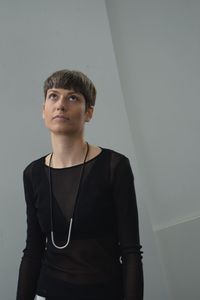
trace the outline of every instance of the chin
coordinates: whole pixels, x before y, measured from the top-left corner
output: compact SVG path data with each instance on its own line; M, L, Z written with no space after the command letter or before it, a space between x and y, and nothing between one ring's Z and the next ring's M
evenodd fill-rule
M71 135L75 135L81 132L79 130L79 132L76 130L68 129L64 128L66 129L62 128L64 129L59 128L61 129L49 129L52 134L57 135L66 135L70 136Z

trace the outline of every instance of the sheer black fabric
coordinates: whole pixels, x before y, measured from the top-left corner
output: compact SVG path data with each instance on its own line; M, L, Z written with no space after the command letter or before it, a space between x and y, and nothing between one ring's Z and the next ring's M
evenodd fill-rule
M121 154L109 149L102 148L101 154L86 162L78 196L75 204L75 197L82 164L62 169L51 168L53 200L53 227L56 244L61 245L66 244L69 228L69 221L74 212L70 243L64 250L56 249L52 244L50 236L49 173L49 167L45 165L45 156L33 162L25 169L23 178L27 211L27 236L26 245L20 266L17 293L17 300L33 300L36 294L51 299L60 299L67 296L67 300L92 299L139 300L143 299L143 278L141 248L139 238L138 217L133 175L128 158Z

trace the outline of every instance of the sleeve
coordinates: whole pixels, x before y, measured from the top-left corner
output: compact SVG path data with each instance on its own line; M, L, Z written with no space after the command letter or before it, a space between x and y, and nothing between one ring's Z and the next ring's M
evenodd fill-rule
M123 277L124 300L143 300L143 277L142 254L139 236L138 213L137 207L135 190L134 183L134 178L128 157L123 157L116 167L114 178L114 199L116 215L117 219L118 235L120 249L121 253L121 257Z
M23 178L25 199L26 203L27 227L27 232L26 245L24 250L19 270L18 284L17 289L17 293L16 300L34 300L36 292L37 282L41 266L41 262L44 255L46 239L44 234L42 233L36 214L36 210L34 206L34 195L32 186L29 174L25 168L23 174Z

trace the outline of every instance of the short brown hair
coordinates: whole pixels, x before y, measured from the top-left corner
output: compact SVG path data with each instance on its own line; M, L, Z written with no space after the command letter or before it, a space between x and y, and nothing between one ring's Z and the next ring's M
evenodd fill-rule
M86 75L79 71L73 70L63 69L65 70L60 70L55 72L46 79L44 83L44 95L46 100L46 98L47 93L48 89L55 88L71 89L75 91L76 92L80 93L84 96L86 103L86 109L91 106L95 106L96 94L96 89L93 83Z

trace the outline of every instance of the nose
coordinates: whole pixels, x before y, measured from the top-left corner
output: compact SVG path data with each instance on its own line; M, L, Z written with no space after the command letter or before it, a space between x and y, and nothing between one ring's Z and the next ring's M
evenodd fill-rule
M66 105L67 107L66 102L64 97L60 97L58 101L57 100L57 105L56 109L59 111L60 110L61 111L65 111L67 109Z

